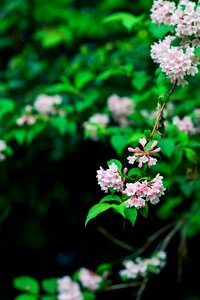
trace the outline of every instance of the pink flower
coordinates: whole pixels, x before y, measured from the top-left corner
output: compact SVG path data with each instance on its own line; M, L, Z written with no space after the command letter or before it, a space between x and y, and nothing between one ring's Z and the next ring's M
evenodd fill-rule
M86 288L92 291L94 291L98 289L102 281L102 277L97 274L94 272L90 270L85 268L81 268L80 271L79 276L79 280L82 285Z
M139 142L142 146L143 149L138 148L140 147L133 148L129 147L128 150L129 152L136 153L132 156L128 156L128 158L127 158L130 164L134 164L136 160L138 163L138 167L141 168L144 163L148 163L148 167L150 168L152 166L156 164L157 161L158 160L149 156L160 151L160 148L153 149L157 146L158 142L156 141L154 141L152 145L149 149L145 149L146 144L147 146L147 141L145 138L141 138L139 141Z
M123 182L122 178L119 173L117 165L114 163L113 163L108 167L110 168L105 170L101 167L100 166L100 170L97 171L97 175L98 183L103 191L107 193L108 193L109 189L111 188L116 191L118 192L123 190Z
M177 116L175 116L172 121L174 125L175 124L178 128L179 130L184 132L188 134L192 134L196 133L196 129L194 127L191 117L187 116L186 116L182 119L181 119Z
M171 17L173 14L176 7L174 2L159 0L153 2L153 5L151 9L151 17L152 21L158 24L160 24L162 23L166 25L170 25L171 23Z

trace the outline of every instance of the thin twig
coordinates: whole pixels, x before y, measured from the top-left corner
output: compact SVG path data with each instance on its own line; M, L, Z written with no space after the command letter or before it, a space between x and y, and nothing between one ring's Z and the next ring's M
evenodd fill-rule
M166 102L164 102L161 107L157 117L151 133L150 138L150 139L154 137L153 136L155 132L158 127L158 124L160 120L163 110L166 104ZM176 80L173 85L169 92L168 91L167 97L169 98L172 94L176 86L178 81Z
M142 283L138 291L136 296L136 300L140 300L145 289L148 282L148 278L145 278Z
M130 251L134 251L135 249L134 247L120 240L112 235L105 229L101 226L98 226L97 228L99 232L100 232L106 237L114 243L123 248Z
M129 283L126 283L118 284L106 287L105 290L106 291L111 291L121 289L127 288L134 287L141 285L141 282L133 282Z

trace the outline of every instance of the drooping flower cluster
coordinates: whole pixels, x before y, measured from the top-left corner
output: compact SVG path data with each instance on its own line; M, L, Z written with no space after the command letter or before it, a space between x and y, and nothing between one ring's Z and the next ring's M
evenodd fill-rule
M195 48L189 45L181 46L170 46L171 42L176 38L173 36L167 36L164 40L154 44L151 48L151 56L154 61L159 64L162 70L170 79L173 84L177 81L177 85L184 85L188 82L183 78L187 75L191 75L194 76L198 71L198 67L199 61L196 56L194 52Z
M87 133L87 134L90 138L91 139L95 141L98 141L99 138L98 131L104 128L108 125L109 121L109 119L108 115L99 113L97 113L93 115L87 120L89 121L84 122L83 125L84 129Z
M121 176L118 171L118 167L115 163L111 163L113 164L109 165L109 168L105 170L101 167L100 168L97 172L97 175L98 183L103 191L107 193L109 193L108 192L110 188L114 190L115 191L119 192L123 190L123 180Z
M188 84L184 76L189 75L193 76L198 73L199 56L195 54L195 49L200 46L200 7L194 2L187 0L180 1L177 6L174 2L159 0L154 0L151 12L151 20L159 25L162 23L166 25L172 25L174 29L174 35L169 35L163 40L153 44L151 48L151 56L154 61L159 64L162 70L170 79L173 84L177 81L178 86ZM178 46L174 46L170 44L178 37L181 39Z
M70 276L65 276L61 278L59 278L57 279L58 299L59 300L82 300L83 298L83 296L80 287L78 283L72 280Z
M36 99L34 103L34 107L37 112L43 114L56 114L57 110L56 109L56 105L58 105L62 103L62 98L58 95L51 96L44 94L40 94Z
M126 207L136 207L137 209L145 207L147 202L149 202L154 205L158 203L160 200L159 198L163 195L164 195L164 191L167 189L163 186L163 177L158 174L157 174L155 178L153 180L149 181L145 180L141 182L138 181L134 183L127 183L126 185L126 189L122 192L125 194L130 197L126 202Z
M80 282L83 287L88 289L89 290L94 291L98 290L103 279L101 276L90 270L86 268L82 267L80 270L79 275L79 280Z
M159 251L154 255L150 258L143 258L139 257L134 261L130 260L126 260L122 263L125 267L125 269L121 270L119 273L120 277L125 280L132 279L143 278L150 273L159 273L161 269L165 266L166 262L166 252L162 251Z
M124 126L128 125L130 122L130 120L128 118L128 116L134 113L134 105L133 100L127 97L121 97L115 94L112 94L108 99L108 107L112 114L113 119L117 122L119 123L119 125L123 127Z
M7 148L7 146L4 140L0 140L0 161L4 161L6 159L6 155L2 152Z
M144 163L148 163L148 167L150 167L156 164L157 160L156 158L151 157L151 155L154 155L160 151L160 148L153 149L157 146L158 142L156 141L154 141L152 145L148 148L145 148L146 144L147 146L147 141L145 138L141 138L140 140L139 138L139 143L142 145L143 149L138 148L140 147L133 148L129 147L127 151L131 152L135 154L132 156L128 156L128 158L127 158L130 164L135 164L133 163L138 162L138 167L141 168Z

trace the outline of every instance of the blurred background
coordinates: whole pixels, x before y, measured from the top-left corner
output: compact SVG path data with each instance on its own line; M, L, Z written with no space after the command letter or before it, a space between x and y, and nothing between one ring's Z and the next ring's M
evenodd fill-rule
M111 137L115 130L95 141L85 136L83 124L95 112L106 112L105 106L106 100L111 94L134 97L139 110L144 107L153 110L156 105L156 98L160 92L159 88L154 89L155 66L150 57L150 45L165 34L165 27L157 31L150 21L149 15L152 1L104 0L100 1L52 0L0 0L0 137L8 143L10 150L6 159L0 163L0 300L14 299L17 293L12 284L13 278L23 275L33 276L38 279L70 275L77 269L83 266L94 270L100 263L106 263L130 254L128 250L124 249L110 240L105 232L139 249L151 234L169 222L168 218L158 218L154 207L146 220L140 215L134 228L129 223L124 226L122 218L109 211L92 221L85 227L85 220L89 209L103 196L96 179L96 170L106 166L106 161L121 156L126 145ZM175 239L169 244L167 265L160 274L152 277L142 298L167 299L171 296L175 299L192 300L200 299L198 275L194 275L198 270L200 245L198 235L187 241L187 249L181 263L179 257L179 238ZM33 126L16 126L16 120L23 115L25 106L33 103L39 94L60 95L63 101L63 110L67 114L40 120ZM124 297L131 299L132 289L126 289L98 294L96 299L112 299ZM107 18L111 15L120 12L132 14L135 20L118 17L115 22ZM137 127L146 123L135 116L134 142L138 137ZM193 90L183 90L197 97L198 80L193 79ZM129 135L130 130L121 129L124 136ZM165 86L161 83L161 90L165 90ZM196 107L194 102L190 107ZM146 101L150 98L155 100Z

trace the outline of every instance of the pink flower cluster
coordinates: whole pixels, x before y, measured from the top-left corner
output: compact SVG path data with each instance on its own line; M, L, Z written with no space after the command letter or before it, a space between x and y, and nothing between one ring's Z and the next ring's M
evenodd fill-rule
M134 105L133 100L127 97L121 97L115 94L112 94L108 99L108 107L112 114L113 119L117 122L118 122L120 126L125 126L129 124L130 122L127 117L132 114L134 113Z
M148 163L148 167L150 167L156 164L157 160L157 159L150 156L160 151L160 148L153 149L157 146L158 142L157 141L153 142L153 143L149 149L145 149L146 144L147 146L147 141L145 138L141 138L140 140L139 138L139 143L142 145L143 149L138 148L140 147L133 148L129 147L127 151L131 152L135 154L132 156L128 156L128 158L127 158L130 164L135 164L133 163L138 162L138 167L141 168L144 163Z
M175 26L175 32L176 36L182 37L189 36L200 37L200 7L196 6L195 2L187 0L183 0L179 1L178 5L176 6L175 2L166 1L162 0L154 0L151 10L151 17L152 21L158 24L173 25Z
M6 149L7 146L4 140L0 140L0 161L4 161L6 159L6 155L2 152Z
M159 64L162 70L170 79L172 83L177 82L178 85L184 85L188 82L183 78L187 75L191 75L194 76L198 71L198 67L199 61L194 53L195 48L185 44L185 47L177 46L179 47L170 46L171 42L176 38L173 36L168 36L162 41L157 42L159 43L154 43L151 47L151 56L154 61Z
M44 94L40 94L36 99L34 103L34 107L37 112L43 114L47 115L50 114L56 114L57 111L56 110L55 105L58 105L62 103L62 100L60 96L58 95L51 96Z
M99 138L98 133L98 129L104 128L108 125L109 121L109 117L105 114L97 113L90 117L88 121L84 122L83 125L85 131L92 140L97 141L98 141Z
M58 300L83 300L83 296L80 289L79 284L76 282L72 281L71 277L67 276L57 279L57 281L58 297L57 295Z
M126 207L136 207L137 209L146 207L146 202L150 201L151 204L156 204L160 201L159 199L161 195L164 195L165 188L163 185L163 180L162 182L163 177L158 174L157 174L155 178L153 180L149 181L145 180L141 182L138 181L134 183L127 183L126 185L126 189L122 192L125 194L130 197L126 202Z
M98 183L103 191L107 193L108 193L110 188L114 190L115 191L119 192L123 190L123 180L118 171L118 168L116 164L115 163L111 163L113 164L109 165L109 168L105 170L101 167L100 168L97 172L97 175Z
M81 268L79 274L79 280L82 286L88 289L88 290L95 291L99 288L102 281L103 280L101 276L90 270L86 268Z
M139 277L143 277L144 278L149 272L159 273L161 269L165 266L166 262L166 252L162 251L159 251L158 253L150 258L146 258L146 259L138 257L135 261L135 262L131 260L126 260L122 263L125 267L125 269L121 270L119 273L120 277L121 277L127 280L128 279L135 279Z
M182 131L188 134L195 134L197 132L195 127L194 126L194 125L190 116L186 116L181 119L177 116L175 116L172 121L172 123L176 125L180 131Z
M31 105L26 105L25 108L25 113L20 117L16 120L16 124L19 126L22 126L26 124L28 125L32 125L35 124L37 118L33 113L33 109Z
M200 25L200 7L195 4L197 3L187 0L183 0L179 2L177 6L173 1L155 0L153 3L151 10L151 17L152 21L160 25L161 23L174 26L174 36L168 36L162 41L153 44L151 48L151 58L157 63L159 63L162 70L170 79L172 83L177 82L178 85L185 85L187 82L184 77L189 74L193 76L198 73L199 57L195 53L195 48L200 46ZM179 46L171 46L171 42L177 37L179 37L183 40L179 43ZM192 39L186 41L186 37L191 37Z

